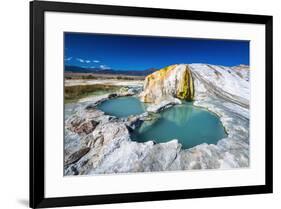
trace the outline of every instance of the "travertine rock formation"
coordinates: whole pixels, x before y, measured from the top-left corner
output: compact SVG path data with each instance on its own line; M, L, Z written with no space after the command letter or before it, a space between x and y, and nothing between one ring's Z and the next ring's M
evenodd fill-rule
M193 79L188 65L181 64L179 65L172 65L164 68L149 75L145 78L144 89L140 96L140 100L147 103L159 103L164 100L169 100L172 98L176 98L184 100L192 100L194 96L194 92Z
M217 144L201 144L189 149L182 149L178 140L172 138L169 142L156 144L151 141L140 143L132 141L130 137L130 131L136 127L143 120L149 120L149 112L121 119L107 115L95 107L98 103L118 95L110 95L98 97L94 100L90 101L76 109L76 113L66 117L65 146L65 175L108 173L175 170L198 169L240 168L249 166L249 119L250 79L248 66L227 67L203 64L181 64L167 67L146 77L143 91L140 95L141 100L151 104L147 107L147 111L156 113L178 103L182 100L194 100L194 105L206 108L218 115L227 133L227 137L219 140Z

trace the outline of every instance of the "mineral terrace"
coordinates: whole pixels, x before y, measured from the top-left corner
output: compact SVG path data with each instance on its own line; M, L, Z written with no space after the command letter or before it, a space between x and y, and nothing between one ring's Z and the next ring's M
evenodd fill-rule
M151 74L145 78L144 84L140 83L134 86L129 86L116 93L97 96L83 101L71 108L65 118L65 160L64 165L65 175L82 175L129 172L143 172L200 169L219 169L249 167L249 100L250 96L249 73L249 67L243 65L228 67L203 64L176 64L162 69ZM182 100L193 100L195 105L205 108L218 115L227 133L227 138L220 139L217 144L201 144L189 149L183 149L177 139L172 139L166 143L155 143L151 141L144 143L139 143L131 140L130 133L145 120L156 120L154 114L181 103ZM133 115L126 118L118 118L106 114L97 108L98 104L108 99L125 96L136 96L143 102L149 104L145 113L138 115Z

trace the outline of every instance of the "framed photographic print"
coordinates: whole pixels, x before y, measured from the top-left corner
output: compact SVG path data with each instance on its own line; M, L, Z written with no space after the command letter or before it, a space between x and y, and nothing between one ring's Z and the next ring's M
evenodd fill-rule
M35 1L30 3L30 207L51 207L176 199L266 193L271 193L273 189L272 162L272 16L147 8Z

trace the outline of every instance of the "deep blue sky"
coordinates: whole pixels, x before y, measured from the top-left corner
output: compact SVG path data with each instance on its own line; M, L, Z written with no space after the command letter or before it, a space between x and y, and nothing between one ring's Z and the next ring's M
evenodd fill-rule
M249 41L223 40L202 39L184 38L155 37L147 36L137 36L115 35L97 34L75 33L64 33L65 43L65 65L71 65L90 68L98 67L101 68L110 68L118 70L144 70L150 68L161 68L173 64L183 63L187 64L194 63L203 63L228 66L243 64L249 65Z

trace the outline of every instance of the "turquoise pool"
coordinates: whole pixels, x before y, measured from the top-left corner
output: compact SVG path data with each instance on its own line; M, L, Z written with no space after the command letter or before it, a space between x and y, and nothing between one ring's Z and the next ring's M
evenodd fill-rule
M184 149L190 148L203 143L212 144L216 144L218 140L219 140L227 136L223 126L221 122L218 117L214 114L202 108L195 107L192 103L184 103L184 104L175 106L160 113L158 119L154 121L147 121L142 124L132 135L132 139L139 142L143 142L151 140L155 141L157 143L165 142L169 141L173 139L178 139Z
M119 97L113 99L107 100L98 105L98 108L107 114L122 118L123 117L127 117L131 115L137 115L142 113L145 112L145 105L141 102L140 102L138 98L134 97Z
M216 115L202 108L195 107L192 102L185 102L181 105L177 105L160 113L156 114L156 119L152 121L146 121L130 135L133 141L144 142L152 140L158 143L166 142L174 139L178 139L184 149L190 148L203 143L212 144L216 144L217 141L227 136L222 123ZM145 105L135 97L119 97L102 102L98 107L107 114L119 117L127 117L131 115L136 115L145 112Z

